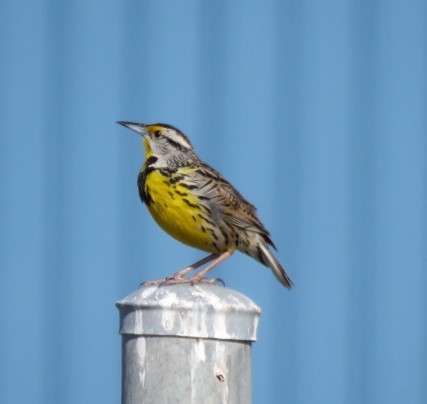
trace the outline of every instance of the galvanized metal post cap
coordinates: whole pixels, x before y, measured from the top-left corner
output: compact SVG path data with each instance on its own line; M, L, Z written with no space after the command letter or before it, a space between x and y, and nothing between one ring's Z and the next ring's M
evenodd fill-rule
M231 289L216 285L204 284L193 285L183 284L182 285L156 286L142 287L116 303L120 313L120 334L125 335L155 335L221 339L245 341L255 341L258 322L261 310L254 302L245 296Z

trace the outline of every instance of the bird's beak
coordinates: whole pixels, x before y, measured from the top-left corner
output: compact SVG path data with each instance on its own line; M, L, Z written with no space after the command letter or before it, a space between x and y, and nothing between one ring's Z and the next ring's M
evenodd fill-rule
M144 135L148 132L147 131L145 128L145 125L141 123L137 123L124 121L117 121L117 123L130 129L138 133L143 136Z

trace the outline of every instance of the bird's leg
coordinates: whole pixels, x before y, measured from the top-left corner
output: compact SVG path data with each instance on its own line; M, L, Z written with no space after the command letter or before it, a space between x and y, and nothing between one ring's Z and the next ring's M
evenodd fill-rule
M215 260L215 261L202 270L200 271L192 277L187 279L193 284L193 285L201 282L206 283L214 283L218 280L214 279L210 279L208 280L204 278L211 270L227 259L232 255L233 251L231 251L227 250L219 255Z
M157 280L143 282L144 286L157 285L165 284L180 283L186 283L184 282L174 282L177 280L183 279L184 281L186 280L185 275L198 268L204 264L210 262L220 256L216 252L210 255L175 273L165 278Z
M182 278L187 274L198 268L206 263L207 263L219 257L218 253L213 253L206 257L181 270L174 274L166 278L169 280L170 278L170 280L178 278Z
M216 283L219 281L216 279L206 279L205 276L206 274L218 265L230 257L233 252L227 250L219 255L217 254L213 254L195 264L197 264L201 262L205 263L211 261L215 258L213 262L205 268L193 276L189 278L182 277L169 278L165 284L167 285L189 283L193 285L200 283ZM186 267L183 271L188 269ZM188 273L189 271L184 272ZM197 265L199 266L203 264Z

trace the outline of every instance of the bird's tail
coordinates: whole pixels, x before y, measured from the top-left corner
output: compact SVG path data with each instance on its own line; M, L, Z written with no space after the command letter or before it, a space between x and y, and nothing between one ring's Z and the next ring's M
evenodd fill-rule
M290 278L283 267L281 265L272 253L268 248L266 244L262 242L258 242L259 251L261 254L261 260L266 266L270 268L275 276L282 285L289 289L293 286L293 284Z

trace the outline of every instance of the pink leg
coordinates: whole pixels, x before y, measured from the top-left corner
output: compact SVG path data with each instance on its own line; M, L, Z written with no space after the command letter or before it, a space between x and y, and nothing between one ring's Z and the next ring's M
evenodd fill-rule
M143 282L144 286L165 284L178 283L173 281L181 279L185 279L184 276L194 270L198 268L204 264L209 262L219 257L220 254L214 253L210 255L181 270L168 277L162 279L150 281Z
M219 256L217 253L214 253L210 255L185 268L170 276L168 279L181 278L185 276L187 274L205 264L215 259Z
M214 268L227 259L231 256L233 252L227 250L227 251L221 253L217 259L204 269L200 271L192 277L190 278L189 279L193 285L198 283L202 281L207 274Z
M166 285L179 284L189 283L193 285L200 283L215 283L218 281L215 279L207 279L203 277L215 267L224 261L231 256L232 252L226 251L217 256L214 262L212 262L209 266L204 269L200 271L192 277L188 278L184 278L184 277L168 279L165 283Z

